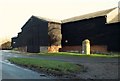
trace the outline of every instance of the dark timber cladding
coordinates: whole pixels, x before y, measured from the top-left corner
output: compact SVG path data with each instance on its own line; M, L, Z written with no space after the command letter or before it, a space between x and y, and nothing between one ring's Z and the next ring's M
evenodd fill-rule
M12 47L15 48L16 48L21 51L33 52L37 52L48 51L48 47L49 47L49 51L51 51L51 49L54 49L55 52L59 50L59 48L61 45L61 26L59 21L55 21L55 22L49 19L47 19L40 17L32 16L25 24L21 29L23 30L20 33L19 32L17 37L13 37L12 40ZM52 47L53 46L55 47ZM55 49L56 48L58 49Z
M17 38L12 38L14 42L12 45L13 49L14 47L15 49L15 44L17 45L16 47L19 48L24 48L22 49L27 48L27 50L25 51L30 52L38 52L40 51L40 47L43 46L48 46L48 32L47 34L48 30L48 22L44 20L41 19L41 20L38 18L34 16L32 16L25 24L21 29L22 29L21 33L18 33L18 34Z
M120 37L120 22L111 23L107 23L107 13L111 12L111 11L115 9L108 9L110 10L106 10L98 12L85 15L77 17L76 17L69 19L63 20L63 24L61 25L62 29L61 27L62 31L61 29L62 35L62 47L61 51L81 51L81 49L82 41L86 39L89 39L91 44L91 52L99 52L116 51L120 51L120 45L119 41Z
M119 39L120 37L119 38L120 33L119 35L120 29L120 23L109 24L105 24L106 22L105 16L102 16L93 18L89 19L86 19L74 22L73 22L62 24L62 45L64 49L64 46L80 46L82 45L82 41L85 39L89 39L91 42L91 46L97 45L98 46L107 46L108 51L120 51L119 41L120 41Z
M32 16L25 24L21 29L22 29L22 31L18 33L18 36L12 38L12 47L22 51L33 52L41 52L45 51L50 52L69 51L77 51L81 52L81 49L82 41L86 39L89 39L91 44L91 51L92 53L99 52L106 52L111 51L120 52L120 43L119 45L120 37L120 22L116 15L113 14L116 12L117 8L110 8L112 9L103 10L88 14L82 15L83 16L78 16L60 21L36 16Z
M27 38L27 51L30 52L37 52L41 51L40 48L42 46L47 46L48 44L48 38L47 29L47 25L48 25L46 21L38 19L37 17L33 16L31 20L31 22L28 22L32 25L30 27L28 24L29 29L27 33L26 31L26 35L30 34L29 35Z

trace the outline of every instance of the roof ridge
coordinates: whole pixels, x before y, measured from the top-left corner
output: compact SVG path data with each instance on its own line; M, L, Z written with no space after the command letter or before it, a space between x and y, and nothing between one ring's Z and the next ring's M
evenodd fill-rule
M62 23L61 20L54 19L45 17L38 16L34 16L33 14L33 16L43 20L51 22Z
M102 10L97 11L85 14L77 16L76 16L62 20L61 21L62 23L73 22L79 20L92 18L100 16L106 15L113 10L117 8L118 7L115 7L113 8ZM105 11L106 11L106 12L105 13ZM97 13L97 14L96 15L96 13Z

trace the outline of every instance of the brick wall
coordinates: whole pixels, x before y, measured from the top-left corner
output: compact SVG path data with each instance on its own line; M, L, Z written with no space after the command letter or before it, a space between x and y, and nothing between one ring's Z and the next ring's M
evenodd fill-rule
M91 53L98 53L107 52L107 46L103 45L94 45L90 47L91 51ZM68 52L66 51L73 52L81 52L82 50L82 46L66 46L62 47L59 51L63 52L61 51L66 52L64 51Z
M65 52L69 51L74 52L81 52L82 48L81 46L66 46L62 47L59 51L60 51L63 52L61 51Z
M107 52L107 46L105 45L95 45L91 46L91 53L96 53L103 52Z

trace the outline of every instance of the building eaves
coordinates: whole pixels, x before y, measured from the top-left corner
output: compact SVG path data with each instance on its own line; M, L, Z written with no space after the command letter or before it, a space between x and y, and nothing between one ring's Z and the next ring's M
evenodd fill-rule
M77 16L71 18L60 20L52 19L38 16L33 16L35 15L31 16L31 17L24 25L22 28L24 28L25 25L33 18L34 18L34 17L44 21L58 23L62 24L66 23L73 22L81 20L93 18L101 16L106 16L106 21L109 25L109 23L113 23L115 19L113 17L112 21L110 18L112 17L109 17L109 13L112 14L111 12L115 10L117 7L113 8L112 8L104 10L98 11L91 13L83 15ZM120 22L119 20L118 22ZM118 18L119 18L119 17L118 16ZM108 22L108 20L109 20L109 21ZM110 22L110 20L111 20L111 21ZM115 22L116 22L116 21L115 20Z
M117 8L111 11L111 12L107 14L107 20L106 18L107 24L120 22L120 8Z
M81 20L93 18L101 16L105 16L110 12L115 9L116 9L116 7L114 8L108 9L95 12L83 15L70 18L62 20L61 22L64 23L73 22Z
M49 22L62 23L61 20L52 19L43 17L37 16L33 16L36 17L42 20Z

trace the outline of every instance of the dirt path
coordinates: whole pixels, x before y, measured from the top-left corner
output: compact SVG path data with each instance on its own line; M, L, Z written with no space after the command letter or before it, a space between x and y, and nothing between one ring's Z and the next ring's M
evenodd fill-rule
M80 63L82 64L87 68L87 72L83 72L78 75L80 78L87 79L118 79L118 72L119 74L118 65L119 67L118 63Z

